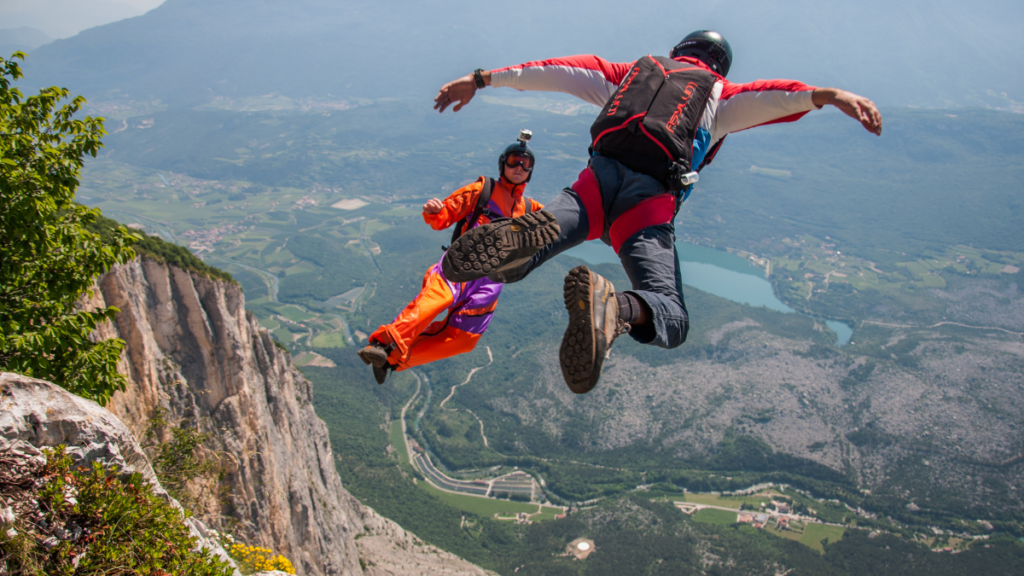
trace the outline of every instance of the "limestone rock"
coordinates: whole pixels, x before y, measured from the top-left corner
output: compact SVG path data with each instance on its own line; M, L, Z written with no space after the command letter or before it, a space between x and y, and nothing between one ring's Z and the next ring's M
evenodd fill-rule
M414 575L431 576L437 575L444 576L466 575L483 576L494 574L471 564L452 554L429 545L365 506L362 519L365 524L365 532L356 542L366 565L364 573L370 576Z
M157 406L167 411L166 420L185 422L213 435L205 448L220 456L228 474L220 486L227 489L225 503L214 502L217 511L201 518L216 530L235 524L234 532L250 544L266 547L290 559L300 575L364 574L360 559L372 574L411 574L428 565L437 574L483 574L480 568L419 541L392 522L369 510L344 490L336 470L326 426L313 412L311 385L291 363L290 354L276 347L267 331L244 308L244 297L238 286L147 259L137 259L101 277L94 298L84 305L119 307L115 324L100 329L99 337L121 337L127 344L120 369L130 379L129 389L115 394L108 407L139 434L146 430L150 415ZM356 534L372 534L372 546L361 537L357 546Z
M65 445L67 454L77 463L86 465L96 462L128 473L137 472L151 484L155 493L164 496L176 507L181 507L167 493L160 484L149 461L131 432L116 416L94 402L77 396L49 382L10 373L0 373L0 452L21 459L35 459L41 464L46 461L41 449ZM203 523L195 518L182 519L201 547L206 548L216 555L234 564Z

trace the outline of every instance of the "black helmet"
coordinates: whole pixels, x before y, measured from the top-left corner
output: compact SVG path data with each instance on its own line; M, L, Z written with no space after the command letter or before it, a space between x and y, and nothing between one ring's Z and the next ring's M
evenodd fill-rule
M525 182L529 182L532 177L532 172L536 162L534 155L526 143L532 138L532 132L526 129L522 129L516 143L511 144L505 148L499 159L499 176L503 176L506 159L513 154L521 154L526 156L530 159L531 167L528 171L528 175Z
M683 56L694 57L708 65L713 71L725 78L730 68L733 56L730 45L721 34L707 29L690 33L678 44L673 48L670 54L672 58Z

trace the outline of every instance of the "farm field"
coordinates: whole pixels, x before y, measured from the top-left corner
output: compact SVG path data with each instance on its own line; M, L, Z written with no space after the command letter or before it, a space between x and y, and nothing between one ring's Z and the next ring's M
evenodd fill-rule
M808 523L802 532L790 530L779 530L772 526L764 527L766 531L776 536L797 541L819 552L824 552L822 541L826 541L832 543L839 541L847 529L843 527L827 525L816 523Z
M531 514L538 512L538 505L534 504L479 497L459 495L437 489L426 482L418 482L417 486L431 495L458 509L484 517L491 517L495 515L504 516L513 516L521 512ZM555 514L561 513L561 509L550 507L539 507L542 512L535 520L553 520Z
M327 297L282 300L280 288L293 280L302 285L311 277L319 277L333 262L319 261L307 250L297 257L288 241L295 233L318 232L326 234L325 240L341 251L349 272L374 266L369 253L380 254L380 247L368 239L374 234L385 234L394 227L395 218L419 217L418 204L408 208L375 199L348 198L340 189L317 186L307 188L271 187L240 180L206 180L167 170L155 170L98 159L86 169L77 200L101 209L103 213L145 233L157 235L170 242L187 246L192 252L234 275L246 293L247 305L277 340L298 352L313 348L339 348L351 345L345 331L346 315L357 311L361 303L373 295L365 284L355 287L341 286ZM377 214L387 215L388 223L377 220ZM345 209L330 207L341 203Z
M720 525L727 525L735 523L737 519L736 513L715 509L701 509L693 515L693 520L697 522L701 522Z

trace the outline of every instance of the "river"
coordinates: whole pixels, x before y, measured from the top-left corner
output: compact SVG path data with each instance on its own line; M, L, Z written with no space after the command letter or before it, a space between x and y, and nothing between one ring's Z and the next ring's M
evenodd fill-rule
M755 306L761 306L783 313L796 312L776 297L771 284L764 276L764 270L750 264L745 258L722 251L677 241L676 247L679 257L682 276L685 284L734 302ZM619 258L611 248L599 241L590 241L569 250L564 253L591 264L608 263L619 263ZM826 325L836 334L836 346L843 346L850 342L853 331L850 326L836 320L825 320Z

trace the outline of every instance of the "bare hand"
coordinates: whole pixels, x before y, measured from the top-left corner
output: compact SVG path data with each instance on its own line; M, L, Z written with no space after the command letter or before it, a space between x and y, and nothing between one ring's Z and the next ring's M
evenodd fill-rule
M433 198L423 205L423 212L427 214L436 214L441 211L443 206L441 201L437 198Z
M832 88L819 88L814 91L812 98L814 104L819 106L830 104L835 106L849 116L859 121L868 131L880 136L882 132L882 117L876 106L871 100L848 91Z
M448 83L443 86L435 97L435 102L434 109L443 112L447 107L453 103L458 102L452 110L456 112L460 111L465 105L469 103L474 96L477 90L472 73Z

